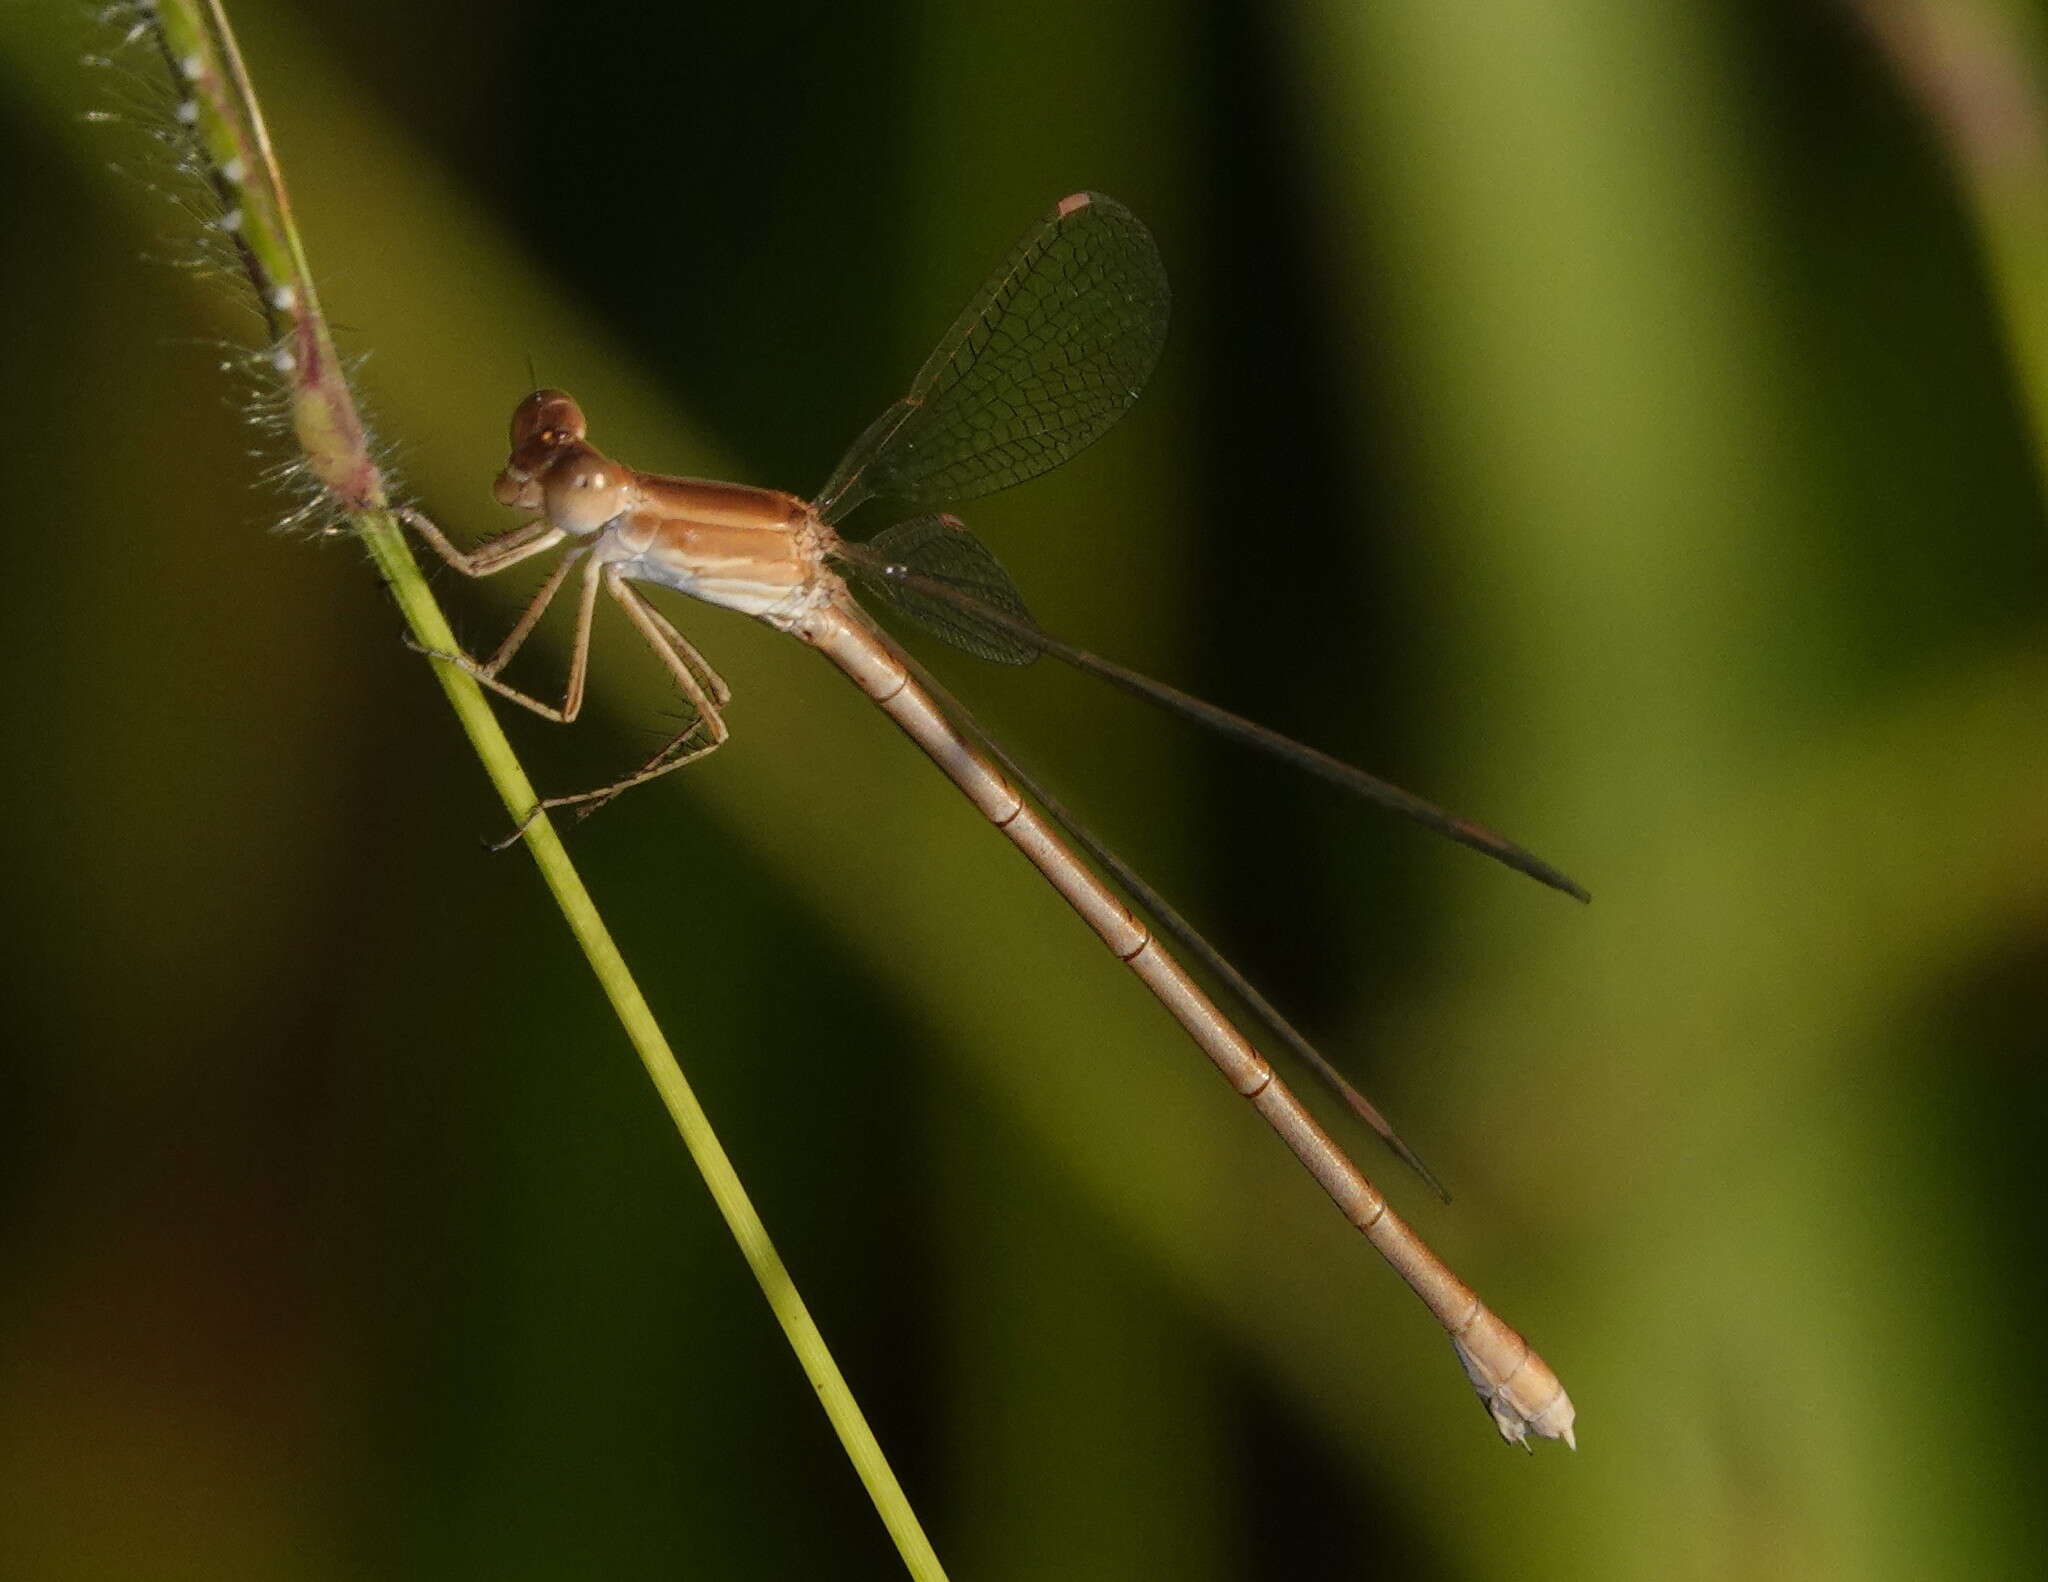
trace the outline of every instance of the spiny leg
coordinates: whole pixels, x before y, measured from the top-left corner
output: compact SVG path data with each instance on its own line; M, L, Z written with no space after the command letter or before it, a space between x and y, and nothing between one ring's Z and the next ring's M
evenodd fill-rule
M502 849L518 839L547 808L579 805L585 817L627 789L678 769L721 746L729 735L720 711L731 698L730 687L681 632L608 565L592 560L585 569L567 684L562 704L556 708L496 678L530 636L582 554L580 550L564 558L540 588L490 660L482 663L466 653L425 653L458 666L483 685L551 721L567 724L578 718L584 697L599 582L613 594L675 679L696 719L635 773L595 791L542 799L507 839L492 849ZM394 514L417 533L448 564L471 578L487 577L555 547L568 535L542 518L466 552L454 545L430 518L412 508L399 508Z
M627 790L681 768L716 750L728 737L721 721L713 731L712 716L700 716L683 732L671 740L640 769L618 781L590 791L552 796L538 800L524 819L503 838L487 845L490 852L502 852L518 842L544 813L554 809L574 808L576 823L592 815Z
M686 698L713 739L712 746L722 745L729 735L722 717L722 708L730 699L730 689L695 649L654 606L613 569L605 581L608 589L675 677Z
M594 585L586 587L570 681L570 696L559 710L496 680L497 675L530 636L583 551L568 554L544 582L490 660L482 663L466 652L447 653L425 649L408 637L407 644L426 655L457 665L481 683L560 724L572 721L581 702L577 662L587 655L589 624L595 596ZM403 507L395 513L451 566L472 578L488 577L555 547L568 535L541 518L466 553L456 547L423 513Z
M657 625L666 642L695 672L717 708L721 709L731 701L731 690L719 674L685 636L654 606L635 590L626 585L624 591L631 596L633 602L628 611L636 608Z
M606 570L605 563L593 560L586 563L564 699L558 708L495 678L495 667L505 656L504 649L488 667L465 654L435 655L458 666L479 683L555 723L570 724L578 717L583 704L597 594ZM559 572L541 592L550 600L561 585L564 575ZM530 630L532 621L538 619L537 611L531 606L519 625ZM523 640L525 634L515 627L515 633ZM544 600L535 601L544 609Z
M640 769L616 782L594 790L545 798L538 805L538 809L576 808L577 822L592 815L628 790L685 767L717 750L729 737L721 723L714 728L711 716L701 717L669 742Z
M530 635L557 594L583 552L576 551L564 557L538 590L490 660L479 668L494 678L512 658Z
M614 570L606 568L605 585L671 673L696 717L692 723L631 775L594 790L542 799L513 836L514 840L544 809L577 806L585 817L629 789L682 768L722 746L730 735L722 716L722 700L715 700L694 670L691 660L710 669L675 629L655 608ZM712 672L711 678L730 699L722 681Z
M463 551L453 544L429 518L414 508L398 508L393 514L412 529L449 565L473 579L490 576L552 548L568 535L542 518L486 541L473 551Z

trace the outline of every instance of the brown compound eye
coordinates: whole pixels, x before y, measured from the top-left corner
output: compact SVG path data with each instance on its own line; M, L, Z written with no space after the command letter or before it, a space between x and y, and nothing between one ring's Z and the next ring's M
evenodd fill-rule
M529 394L515 407L510 424L511 446L515 451L536 441L550 448L581 440L588 429L584 415L573 398L560 390L542 389Z

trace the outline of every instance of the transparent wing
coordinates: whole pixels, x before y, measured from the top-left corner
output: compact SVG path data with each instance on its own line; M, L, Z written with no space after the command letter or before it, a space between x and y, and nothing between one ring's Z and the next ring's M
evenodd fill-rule
M1007 751L964 705L888 634L876 628L876 636L933 697L947 716L1001 768L1013 785L1051 817L1147 913L1241 1001L1274 1035L1283 1041L1361 1119L1447 1203L1449 1191L1378 1110L1191 923L1029 773Z
M1122 205L1097 193L1068 196L1026 237L971 301L919 372L908 394L873 423L844 457L815 502L825 522L837 521L870 496L891 497L920 507L973 498L1031 479L1059 465L1101 437L1134 402L1156 363L1169 322L1169 289L1155 245L1143 225Z
M1485 826L1453 814L1386 781L1260 725L1047 634L1023 611L1014 587L986 549L950 517L931 517L904 524L890 533L941 530L972 548L948 550L999 578L1004 598L1016 602L1016 610L973 585L958 569L935 577L899 554L874 553L890 535L880 535L870 544L841 544L836 556L891 602L955 644L985 657L1002 658L995 650L1006 641L1019 664L1042 653L1102 679L1150 703L1303 770L1584 902L1591 898L1581 885L1538 856ZM935 552L920 546L920 559Z
M842 543L834 553L863 586L946 642L984 660L1013 665L1026 665L1037 658L1041 649L1025 635L1037 630L1017 588L990 550L953 516L931 515L904 521L861 543Z

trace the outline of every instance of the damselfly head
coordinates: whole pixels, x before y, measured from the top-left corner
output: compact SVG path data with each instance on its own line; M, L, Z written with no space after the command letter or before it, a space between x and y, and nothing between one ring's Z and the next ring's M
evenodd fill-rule
M579 405L563 391L542 388L525 397L514 410L510 425L511 454L492 491L500 504L525 510L544 510L553 524L577 535L594 531L623 508L627 473L584 443L587 423Z

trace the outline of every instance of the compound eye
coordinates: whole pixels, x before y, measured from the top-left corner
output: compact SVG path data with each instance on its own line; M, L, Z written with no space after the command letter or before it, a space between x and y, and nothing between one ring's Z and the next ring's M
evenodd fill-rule
M511 447L516 450L536 440L549 448L581 440L585 433L587 425L580 408L573 398L558 390L544 389L529 394L515 407L510 424Z

